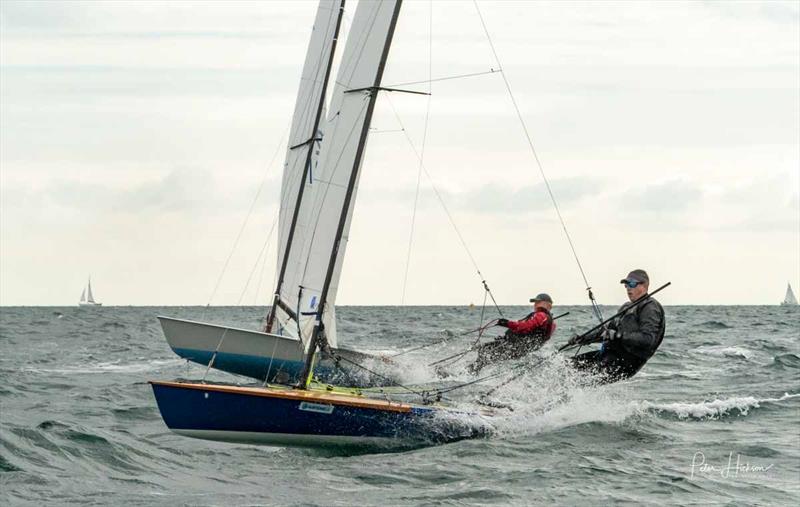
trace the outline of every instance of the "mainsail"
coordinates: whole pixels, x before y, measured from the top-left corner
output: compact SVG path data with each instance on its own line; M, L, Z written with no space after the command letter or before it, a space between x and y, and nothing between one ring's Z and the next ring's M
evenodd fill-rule
M388 0L379 2L360 2L355 12L338 72L325 126L325 137L321 144L320 160L307 184L315 190L304 195L301 201L296 234L280 295L280 300L296 302L297 326L301 338L308 347L319 322L323 323L328 344L336 346L335 301L349 230L367 136L377 94L402 0ZM284 317L278 312L279 318L284 328L289 326Z
M296 269L300 253L297 244L302 244L307 234L308 210L301 206L304 199L309 199L315 189L313 183L313 166L318 163L317 157L323 134L319 126L325 110L324 102L332 61L343 13L344 0L320 0L303 69L289 137L288 150L284 166L279 217L278 273L275 298L266 329L270 332L277 317L278 334L299 337L296 315L298 311L299 278Z
M88 280L87 295L87 302L91 303L95 303L95 301L92 292L91 283L91 279Z
M785 297L782 303L784 305L798 305L798 301L794 294L790 284L787 283L787 287Z

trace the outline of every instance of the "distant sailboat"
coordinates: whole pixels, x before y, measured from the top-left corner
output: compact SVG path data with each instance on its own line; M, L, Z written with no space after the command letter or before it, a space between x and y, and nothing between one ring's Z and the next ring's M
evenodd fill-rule
M95 301L92 291L91 282L91 277L88 281L87 287L84 288L79 302L79 306L102 306L102 303Z
M789 283L787 283L787 287L786 292L784 299L780 304L782 306L798 306L798 301Z

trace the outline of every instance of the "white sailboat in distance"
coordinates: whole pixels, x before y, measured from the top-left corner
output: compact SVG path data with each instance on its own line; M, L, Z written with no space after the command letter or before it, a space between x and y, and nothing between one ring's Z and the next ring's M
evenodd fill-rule
M91 284L91 278L89 277L87 285L83 290L79 303L79 306L102 306L102 303L94 300Z
M790 283L787 283L787 287L786 292L784 299L780 304L782 306L798 306L798 301L791 287Z

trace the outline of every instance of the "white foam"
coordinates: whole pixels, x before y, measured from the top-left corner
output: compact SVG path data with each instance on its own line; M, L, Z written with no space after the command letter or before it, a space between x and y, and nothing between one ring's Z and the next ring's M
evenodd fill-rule
M721 357L740 357L749 360L754 357L754 352L744 347L738 346L731 346L718 345L714 346L701 346L694 349L695 352Z
M684 403L680 402L668 403L655 403L647 401L638 402L638 408L643 411L659 412L667 412L675 414L679 419L717 419L735 411L740 415L747 415L752 408L760 408L762 404L779 402L798 397L800 394L792 394L786 393L779 398L757 398L752 396L717 399L696 403Z
M69 374L93 373L108 372L134 373L155 370L167 366L173 366L185 363L183 359L169 359L167 360L153 360L144 362L120 364L120 361L104 362L94 364L67 366L63 368L40 369L34 368L24 368L23 371L48 373Z
M496 401L509 404L514 411L498 411L492 422L501 435L534 434L592 422L621 423L636 412L636 408L627 403L627 385L599 386L591 376L570 367L568 358L554 354L548 357L529 374L498 390L493 397Z

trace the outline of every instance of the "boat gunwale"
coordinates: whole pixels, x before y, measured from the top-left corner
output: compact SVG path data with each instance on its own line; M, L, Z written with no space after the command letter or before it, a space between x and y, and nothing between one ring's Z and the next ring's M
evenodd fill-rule
M292 337L273 333L269 333L257 330L228 326L228 325L212 323L172 317L164 315L156 315L157 319L162 320L175 321L184 323L195 324L226 330L237 331L264 336L276 337L300 344L302 343L299 339Z
M188 382L165 381L149 380L148 384L169 387L218 392L241 395L304 401L341 406L406 413L410 412L417 407L409 404L387 400L380 400L372 398L357 398L358 395L347 395L290 388L281 389L274 387L256 387L234 386ZM433 407L419 407L423 409L433 410Z

